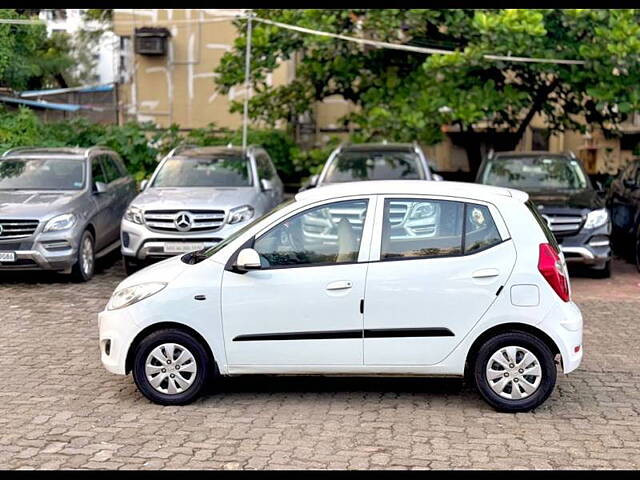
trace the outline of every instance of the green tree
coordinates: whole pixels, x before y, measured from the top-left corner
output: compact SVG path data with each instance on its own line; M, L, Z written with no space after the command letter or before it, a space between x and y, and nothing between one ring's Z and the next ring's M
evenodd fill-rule
M256 16L308 28L381 41L453 50L451 55L434 55L370 47L341 40L295 32L254 21L251 64L254 93L249 106L250 117L272 124L281 119L291 121L327 96L339 94L358 105L356 112L342 120L358 125L362 139L417 140L430 144L442 139L442 125L458 125L461 131L471 135L481 129L490 132L511 132L511 147L515 146L536 113L545 114L551 133L570 129L585 130L584 122L601 127L607 134L615 134L621 121L631 112L640 109L640 14L637 10L270 10L255 10ZM240 33L235 42L233 51L226 53L216 71L218 88L223 92L244 82L245 20L237 20L236 25ZM286 85L274 87L268 84L268 76L280 62L296 55L296 78ZM484 55L518 56L551 59L580 59L586 62L582 65L487 60ZM480 162L479 144L470 144L468 151L472 169ZM241 112L241 102L234 102L232 110Z
M43 88L57 86L66 86L64 74L74 63L70 50L68 39L65 35L55 34L48 38L44 25L31 24L21 25L0 23L0 86L12 88L18 90ZM0 9L0 19L28 19L32 17L19 14L16 10Z

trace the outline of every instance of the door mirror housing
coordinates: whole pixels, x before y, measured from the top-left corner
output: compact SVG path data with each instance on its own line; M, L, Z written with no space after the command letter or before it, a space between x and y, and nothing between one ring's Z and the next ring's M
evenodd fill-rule
M595 184L595 188L597 193L602 196L603 195L607 192L606 191L603 185L600 181L596 181Z
M140 191L144 191L146 188L148 184L148 179L143 179L140 184Z
M257 251L251 248L245 248L240 251L237 257L236 261L234 265L234 269L239 272L245 273L251 270L257 270L262 268L260 257Z
M101 194L106 192L107 190L107 186L105 183L97 181L94 185L95 185L94 193Z
M299 190L300 192L308 189L316 187L319 179L319 175L313 175L308 178L308 180L302 183L300 188Z
M264 178L260 180L260 183L262 191L269 191L273 190L273 183L269 180Z

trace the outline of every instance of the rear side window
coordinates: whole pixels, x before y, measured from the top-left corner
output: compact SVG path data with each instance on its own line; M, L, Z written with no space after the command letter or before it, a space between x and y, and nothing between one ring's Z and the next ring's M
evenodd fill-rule
M471 253L489 248L502 242L502 239L487 206L468 203L466 206L465 221L465 253Z
M464 206L462 202L425 199L385 199L381 252L381 259L421 258L460 255L462 251L462 221Z
M534 217L541 228L549 244L551 244L558 254L560 253L560 248L556 240L554 235L551 231L546 221L542 217L534 204L530 199L525 204Z
M482 205L454 201L425 199L386 199L384 208L381 253L382 260L455 256L473 253L490 248L503 241L488 208Z

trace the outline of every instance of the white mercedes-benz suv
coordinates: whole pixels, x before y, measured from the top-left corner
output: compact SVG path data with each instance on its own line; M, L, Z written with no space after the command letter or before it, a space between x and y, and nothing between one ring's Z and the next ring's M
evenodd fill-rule
M169 259L130 276L119 285L99 318L101 360L110 373L132 374L141 393L159 404L186 404L198 396L206 382L222 375L253 374L314 374L467 376L490 405L501 411L527 411L540 405L553 392L558 363L566 374L577 368L582 358L582 315L573 302L564 257L548 228L524 192L505 188L450 182L372 181L337 184L301 192L292 200L251 223L212 248Z

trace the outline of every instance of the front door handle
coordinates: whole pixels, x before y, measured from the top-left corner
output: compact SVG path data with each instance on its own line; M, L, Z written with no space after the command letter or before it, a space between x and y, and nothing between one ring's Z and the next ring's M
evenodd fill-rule
M327 285L326 290L341 290L348 289L352 288L352 282L350 281L336 281Z
M492 268L486 268L488 269L483 269L474 271L472 275L473 278L486 278L498 276L500 273L498 269Z

